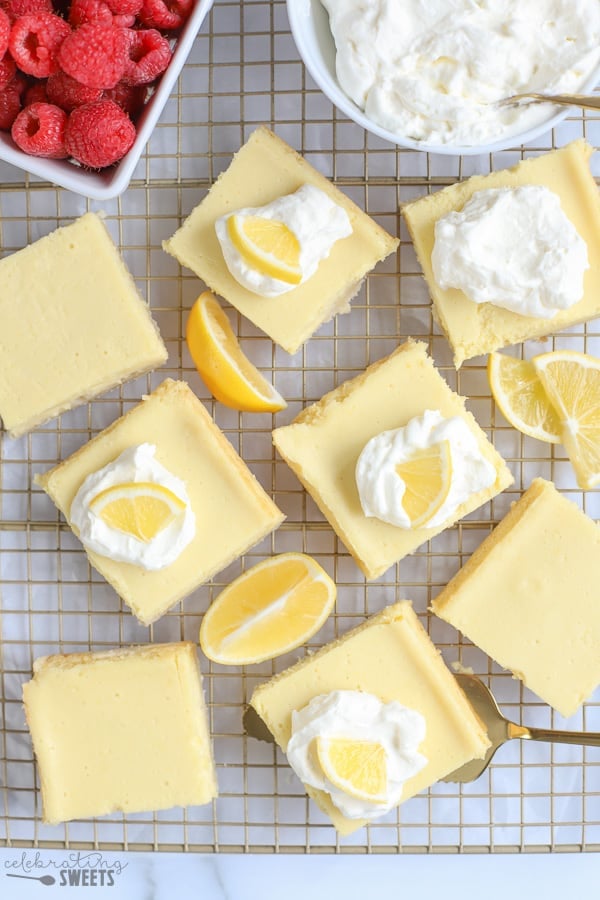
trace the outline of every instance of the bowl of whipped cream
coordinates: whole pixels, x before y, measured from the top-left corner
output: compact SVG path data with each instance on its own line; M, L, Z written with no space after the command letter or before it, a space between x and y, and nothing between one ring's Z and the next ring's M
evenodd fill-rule
M340 111L370 132L398 145L435 153L472 155L524 144L548 130L569 114L569 109L546 104L526 104L497 108L497 101L525 92L578 93L592 90L600 79L600 0L352 0L287 0L288 17L297 48L312 78Z

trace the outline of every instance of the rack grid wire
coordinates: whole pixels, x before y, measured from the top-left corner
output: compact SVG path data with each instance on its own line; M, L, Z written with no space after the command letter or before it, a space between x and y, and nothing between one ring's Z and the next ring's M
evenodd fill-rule
M492 688L505 713L523 724L560 727L561 718L451 628L428 612L429 604L537 474L551 479L593 517L600 518L600 492L578 490L563 449L521 436L505 422L491 400L483 358L473 360L456 373L447 343L432 320L428 295L398 205L473 174L503 168L584 135L591 144L600 145L600 118L589 114L568 117L554 132L523 148L472 157L429 156L388 145L342 117L312 82L298 56L290 34L283 0L217 0L125 195L97 205L4 165L0 167L0 240L3 254L11 253L90 209L104 209L109 227L158 322L170 352L167 366L70 412L16 441L2 435L0 462L0 605L2 616L0 715L0 845L15 847L264 852L479 852L600 850L600 756L593 749L512 741L478 781L464 786L441 783L351 837L340 840L324 815L310 802L278 749L244 736L241 715L254 686L396 600L409 597L446 661L472 667ZM37 656L152 641L196 640L201 617L214 596L237 575L267 555L290 550L304 551L316 557L339 585L337 610L308 646L273 662L232 670L202 660L220 787L220 798L208 806L47 826L42 823L38 781L21 702L21 688ZM292 358L232 310L228 310L244 350L290 402L279 415L237 413L214 402L196 373L182 338L186 315L202 285L160 248L202 197L252 130L262 122L272 127L384 227L402 238L398 254L375 269L352 304L352 311L327 324ZM148 629L139 624L88 563L84 551L33 478L84 444L168 376L185 378L287 517L280 529ZM388 353L408 336L425 340L449 384L470 399L468 405L513 470L515 485L368 585L312 501L271 447L271 428L288 422L306 405ZM556 346L600 354L600 333L593 322L513 351L530 355ZM568 726L600 731L600 695L598 691Z

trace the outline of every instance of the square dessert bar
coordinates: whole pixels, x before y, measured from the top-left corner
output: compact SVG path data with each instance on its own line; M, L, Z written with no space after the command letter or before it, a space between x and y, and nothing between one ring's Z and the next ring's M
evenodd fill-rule
M306 409L289 425L278 428L272 433L275 446L318 505L367 578L377 578L393 564L453 523L427 528L404 529L364 515L355 481L355 469L358 457L366 443L376 434L401 427L427 410L439 410L443 417L461 416L472 432L483 455L495 468L497 476L492 486L474 494L457 509L453 522L457 521L505 489L513 481L510 472L472 416L465 408L465 400L450 389L427 354L425 344L409 340L386 358L372 365L362 374L343 384Z
M527 159L510 169L494 172L486 176L475 176L430 195L404 205L402 210L433 301L433 312L453 350L457 368L467 359L533 338L538 338L600 315L600 199L597 186L589 168L589 159L594 150L584 140L578 140L560 149L538 157ZM457 289L442 290L435 281L431 261L436 221L452 211L460 211L476 191L516 187L523 185L544 185L559 196L562 209L587 244L590 268L584 274L584 295L579 302L548 320L519 314L487 303L478 305Z
M292 712L300 710L315 697L336 690L357 690L375 695L384 703L395 701L422 714L426 721L426 736L418 751L428 759L425 767L404 784L403 801L420 792L470 760L484 756L489 743L483 727L419 621L409 601L402 601L385 609L339 639L301 660L292 667L256 689L251 699L251 705L263 720L284 752L291 736ZM366 821L346 818L336 809L327 793L307 786L308 793L330 818L338 831L344 836L364 825Z
M101 219L89 212L70 225L60 228L27 247L0 261L0 414L5 428L12 437L19 436L43 422L132 378L162 365L167 360L167 352L147 307Z
M89 561L108 581L143 624L149 624L280 525L284 516L268 496L186 383L167 379L150 395L65 461L36 479L69 522L72 501L85 478L108 464L128 448L147 442L156 446L156 459L185 484L196 519L196 532L193 539L174 562L160 571L147 571L133 564L117 562L88 550Z
M173 237L164 243L164 249L203 280L210 289L219 294L287 351L293 353L323 324L337 313L349 310L349 302L359 289L363 279L376 263L389 255L398 245L397 239L389 235L347 197L284 142L264 126L254 131L247 142L234 157L229 167L218 179L202 202L193 211ZM323 260L312 277L288 293L272 298L259 296L241 286L228 271L215 231L215 221L223 215L241 208L263 206L281 196L293 193L305 183L318 187L347 212L353 229L352 234L334 245L328 258Z
M23 685L24 706L40 775L44 822L52 823L109 814L116 811L133 812L205 804L217 796L217 785L200 671L194 643L177 643L142 646L99 652L48 656L35 660L32 680Z
M561 495L551 482L537 478L492 533L483 542L460 571L434 601L432 607L435 613L461 631L473 642L564 716L572 715L600 682L600 528L572 502Z

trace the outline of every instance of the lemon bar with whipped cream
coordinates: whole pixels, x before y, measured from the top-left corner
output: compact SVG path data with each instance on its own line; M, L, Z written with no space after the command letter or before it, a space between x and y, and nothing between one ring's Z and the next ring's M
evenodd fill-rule
M90 213L0 261L0 413L5 429L15 438L43 422L132 378L162 365L167 360L167 352L147 307L100 217Z
M385 609L339 639L303 659L255 690L250 701L303 781L308 792L342 835L348 834L441 779L470 760L484 756L489 743L483 727L425 631L408 601L402 601ZM360 762L362 755L371 757L367 764L383 775L376 796L371 798L352 767L352 758Z
M319 507L368 579L377 578L397 561L498 494L512 482L510 472L466 407L464 399L451 390L428 356L424 344L409 340L386 358L371 365L364 373L345 383L302 412L290 425L278 428L272 433L275 445Z
M600 316L600 196L588 162L594 149L580 139L551 153L524 160L513 168L471 178L404 205L402 209L433 303L433 312L453 349L456 367L468 359L529 339L538 338Z
M254 132L204 198L179 229L163 246L166 250L287 351L293 354L325 322L340 312L345 312L367 273L399 244L346 196L283 141L263 126Z
M48 656L35 660L32 679L23 686L24 705L40 776L44 821L49 824L119 812L130 812L165 809L175 806L203 805L218 795L207 716L195 645L187 642L131 647L99 652Z
M284 518L186 383L167 379L151 394L61 464L36 479L58 507L86 549L91 563L109 582L142 623L149 624L280 525Z
M473 642L564 716L572 715L600 683L600 605L598 601L598 585L600 581L600 527L568 499L560 494L551 482L536 478L529 488L433 602L432 609L440 617L461 631Z

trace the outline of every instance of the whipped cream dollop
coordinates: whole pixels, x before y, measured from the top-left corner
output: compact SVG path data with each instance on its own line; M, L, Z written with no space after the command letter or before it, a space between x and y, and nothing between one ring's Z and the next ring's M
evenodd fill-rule
M531 105L500 110L489 105L500 99L524 92L576 92L600 63L600 5L597 0L320 0L329 14L330 26L336 47L336 72L342 89L374 122L391 131L416 140L470 146L499 139L533 127L545 121L552 107Z
M156 446L147 443L126 449L108 465L86 477L72 502L70 513L70 523L75 527L82 542L88 549L118 562L130 563L151 571L162 569L174 562L195 535L195 516L183 481L171 473L155 459ZM118 529L112 528L89 507L99 493L115 485L142 482L160 485L168 489L185 504L185 508L150 541L143 541Z
M461 417L444 418L438 410L427 410L422 416L413 418L404 427L380 433L368 441L358 458L355 475L361 505L365 515L405 529L411 529L411 521L404 508L403 501L406 485L396 470L397 465L411 459L418 452L445 441L449 442L452 469L451 482L447 497L437 512L422 527L436 527L447 521L470 496L492 485L496 479L495 468L482 454L474 436Z
M426 722L422 714L397 702L384 703L376 696L359 691L339 690L315 697L302 710L292 712L292 733L286 752L290 765L305 784L327 792L335 806L345 817L370 819L381 815L400 802L405 781L420 771L427 763L427 758L417 751L426 734ZM355 798L340 790L326 778L311 745L317 737L380 742L386 752L387 788L384 802L372 803Z
M493 189L476 192L459 212L454 211L436 221L434 246L431 259L434 277L440 288L459 288L471 300L477 303L490 303L522 315L547 319L575 304L582 298L584 274L589 267L587 245L563 211L557 194L542 185L527 185L514 188Z
M328 257L334 244L352 233L352 227L346 210L334 203L324 191L310 184L305 184L292 194L283 196L262 207L237 209L215 221L215 229L227 267L234 278L248 290L265 297L274 297L292 290L297 286L270 276L252 267L233 244L228 234L227 223L230 216L258 216L284 223L296 237L300 246L300 267L302 274L301 283L307 281L316 271L320 262Z

